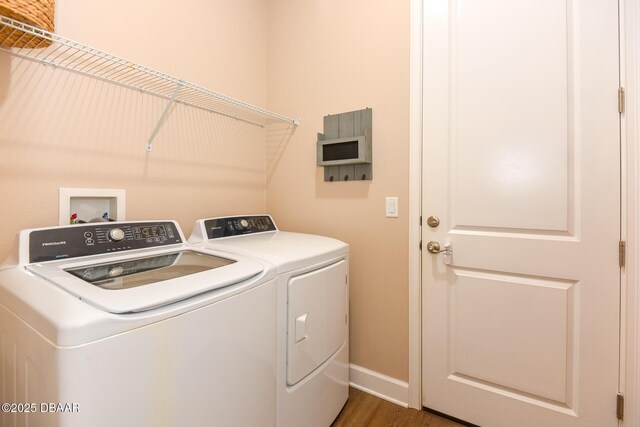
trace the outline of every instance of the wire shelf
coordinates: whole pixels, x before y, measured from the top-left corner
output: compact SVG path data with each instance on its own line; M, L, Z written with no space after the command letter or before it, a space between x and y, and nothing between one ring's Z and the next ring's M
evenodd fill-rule
M173 102L175 102L257 125L264 126L273 120L298 126L299 120L281 115L174 77L136 63L121 58L5 16L0 14L0 49L22 58L39 62L45 65L56 67L159 97L169 101L147 143L147 149L151 150L153 140L168 113Z

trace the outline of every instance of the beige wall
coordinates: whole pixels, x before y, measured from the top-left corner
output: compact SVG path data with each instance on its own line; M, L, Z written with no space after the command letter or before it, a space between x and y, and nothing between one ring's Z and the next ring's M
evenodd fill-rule
M15 58L0 51L0 236L0 260L8 254L17 231L23 228L54 225L58 222L58 187L121 188L127 191L127 219L173 218L178 220L188 236L195 219L199 217L242 212L263 212L266 206L265 129L177 105L160 131L150 154L146 150L146 141L162 112L165 101L77 75ZM257 105L266 105L266 4L264 0L184 0L180 2L148 0L56 0L56 31L70 38Z
M184 0L180 2L141 0L56 0L56 31L66 36L223 93L303 120L293 134L287 126L275 125L266 130L190 108L176 106L157 136L152 153L145 152L146 142L165 105L165 101L38 64L13 58L0 51L0 236L0 260L6 256L18 229L57 224L59 187L120 188L127 189L127 219L176 218L188 235L197 217L269 210L283 228L337 237L351 244L351 362L405 381L408 376L407 248L409 3L359 0ZM374 145L374 181L324 184L321 169L315 166L315 134L322 131L323 115L373 107ZM384 196L400 197L400 219L387 219L384 215Z
M268 0L268 108L299 115L302 125L290 136L278 129L268 131L267 184L267 208L282 228L333 236L351 244L351 302L351 363L406 381L408 377L408 235L407 210L408 206L409 2L357 0ZM324 183L322 169L315 165L316 132L322 132L322 116L365 108L373 108L373 181ZM385 218L385 196L399 196L400 219Z

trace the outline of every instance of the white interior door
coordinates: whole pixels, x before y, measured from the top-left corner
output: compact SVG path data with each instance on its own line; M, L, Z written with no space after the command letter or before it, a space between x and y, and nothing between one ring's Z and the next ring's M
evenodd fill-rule
M616 394L618 390L620 275L618 249L620 230L620 138L617 93L619 85L618 32L618 4L616 0L430 0L424 2L423 105L423 402L425 406L482 426L616 426ZM428 253L428 242L451 243L452 255ZM427 225L427 216L437 216L441 222L433 228Z

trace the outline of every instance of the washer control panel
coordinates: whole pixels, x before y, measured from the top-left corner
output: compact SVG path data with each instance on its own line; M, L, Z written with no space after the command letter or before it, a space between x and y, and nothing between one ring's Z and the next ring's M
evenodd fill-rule
M208 239L212 239L226 237L243 235L278 230L271 218L267 215L260 215L258 216L228 217L220 218L215 218L209 219L204 221Z
M29 256L30 262L39 262L101 254L183 243L180 233L173 222L164 221L158 222L115 223L108 222L37 230L31 231L29 235Z

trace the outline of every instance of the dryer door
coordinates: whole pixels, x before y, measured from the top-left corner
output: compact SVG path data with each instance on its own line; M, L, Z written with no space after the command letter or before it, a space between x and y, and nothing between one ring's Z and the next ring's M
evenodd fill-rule
M288 296L287 381L288 385L293 385L311 373L334 354L345 342L347 331L347 264L344 259L328 266L300 275L292 277L288 284Z

